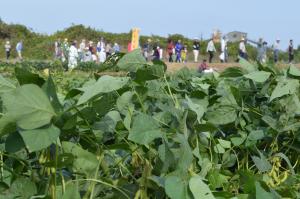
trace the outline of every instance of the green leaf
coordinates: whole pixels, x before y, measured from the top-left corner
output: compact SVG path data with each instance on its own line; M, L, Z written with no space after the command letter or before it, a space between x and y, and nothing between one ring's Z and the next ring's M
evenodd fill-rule
M297 90L299 86L299 81L294 79L288 79L286 80L280 81L275 88L272 93L270 98L270 102L275 99L281 97L285 95L293 94L296 93Z
M134 81L139 82L143 82L156 79L162 78L164 75L164 66L162 65L146 65L143 67L138 69L136 73Z
M256 198L259 199L259 198L266 199L274 199L273 195L270 193L266 191L261 187L260 183L256 181L255 183L256 193Z
M95 122L93 126L93 129L100 130L103 132L112 132L112 134L115 130L115 126L116 127L118 121L121 121L121 118L119 112L115 111L111 111L107 113L104 118L102 118L100 122Z
M7 138L6 137L5 146L5 150L10 153L16 153L22 150L23 149L25 149L25 145L23 140L21 136L16 132L12 132L14 133L9 134Z
M182 172L180 173L185 173L189 168L193 160L193 154L190 146L186 138L181 134L177 134L177 139L179 140L180 144L179 155L179 159L177 165L178 170Z
M235 108L232 106L223 106L222 105L214 107L214 109L207 112L206 117L208 121L209 122L213 124L219 125L223 125L235 122L237 115Z
M87 102L88 101L92 98L100 94L107 93L118 90L125 86L128 83L129 79L130 78L124 77L114 77L105 75L105 76L100 77L95 84L82 88L83 92L84 91L83 95L79 98L77 105L80 105Z
M241 67L228 67L230 68L226 68L220 75L220 77L240 77L244 75L244 73Z
M241 68L245 69L248 73L250 73L256 71L257 69L255 66L246 60L240 57L239 60L239 61Z
M28 70L24 68L15 67L15 75L17 79L20 84L20 85L29 84L34 84L39 86L40 88L45 82L45 80L37 74L32 73Z
M189 187L194 197L194 199L215 199L215 198L212 193L208 186L203 182L200 176L194 176L190 179L189 183Z
M2 98L4 106L7 112L6 114L10 117L14 118L18 126L23 129L35 129L50 123L51 118L56 115L47 97L43 91L39 87L35 85L30 84L19 87L14 91L9 93L4 94Z
M210 172L209 172L208 176L209 186L214 190L218 188L222 188L222 186L226 184L227 182L228 184L228 177L220 173L218 170L215 169Z
M14 119L14 118L11 117L7 115L4 115L4 116L0 118L0 137L1 137L5 135L16 131L17 128L16 123Z
M300 77L300 70L296 67L293 65L291 65L288 70L288 73L293 76Z
M128 139L136 143L143 145L147 145L155 139L157 138L161 138L162 137L162 133L160 129L160 127L157 121L155 120L150 116L143 113L139 114L133 118L133 124L131 129L129 133Z
M159 147L158 151L159 157L161 160L163 164L162 172L167 172L170 167L174 167L175 163L175 158L173 152L171 151L169 146L167 142L163 141L165 142L161 145Z
M47 80L43 86L44 87L42 87L45 92L50 100L51 103L54 108L57 112L61 110L62 108L62 106L59 101L56 90L55 84L51 76L49 76Z
M180 178L176 176L168 176L165 181L165 190L167 195L172 199L188 199L187 187L187 183Z
M15 198L23 199L27 199L33 196L37 193L37 189L35 185L31 180L27 178L23 178L21 177L16 179L11 186L10 191L10 192L14 194Z
M264 138L264 132L261 130L257 130L255 131L251 131L249 135L248 134L248 139L251 140L256 141L261 139Z
M129 91L128 91L124 93L117 99L117 103L116 104L119 111L124 114L125 112L126 114L129 106L132 102L132 98L134 94L133 92Z
M119 68L122 70L126 71L130 71L134 72L138 70L136 69L143 67L143 65L147 64L146 60L145 59L142 55L141 53L141 49L136 49L129 53L128 53L125 55L118 61L117 66Z
M81 199L78 188L78 184L77 186L74 182L73 184L68 184L66 187L65 193L63 195L61 199Z
M272 168L271 164L268 161L262 153L260 153L260 157L255 156L251 156L252 159L256 166L260 172L266 172L271 170Z
M219 143L222 147L226 149L231 148L231 142L230 141L222 140L223 139L218 139Z
M56 142L60 134L60 130L56 127L53 125L47 128L46 128L31 130L21 131L20 134L29 152L40 151L38 150L44 149L51 145L51 144Z
M271 73L263 71L257 71L250 73L246 75L243 76L245 77L259 83L263 83L264 82L270 77Z
M73 143L69 142L62 142L62 147L65 153L68 153L73 154L73 155L75 159L73 163L73 168L75 172L79 172L84 173L88 175L90 175L94 174L96 169L98 165L98 161L96 156L94 154L83 149L79 146Z
M0 95L3 93L9 92L17 88L16 87L14 84L7 80L1 75L0 76Z
M188 108L193 111L197 114L197 120L200 124L201 121L200 121L204 114L206 110L206 105L199 104L199 103L197 104L192 101L188 96L185 97L187 101Z
M214 151L217 153L221 154L225 153L225 149L223 148L221 144L218 144L214 146Z

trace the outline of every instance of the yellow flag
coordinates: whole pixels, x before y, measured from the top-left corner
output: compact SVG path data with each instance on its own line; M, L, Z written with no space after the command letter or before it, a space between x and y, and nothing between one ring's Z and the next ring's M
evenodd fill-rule
M132 50L139 48L139 37L140 29L138 28L133 28L132 31L132 38L131 40Z

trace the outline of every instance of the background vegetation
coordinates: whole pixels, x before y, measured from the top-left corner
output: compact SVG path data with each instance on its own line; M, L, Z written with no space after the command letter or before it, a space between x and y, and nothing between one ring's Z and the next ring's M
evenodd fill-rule
M59 31L51 35L40 34L33 31L23 25L15 24L7 24L0 19L0 59L5 57L4 45L7 38L11 41L13 48L12 56L15 57L16 55L14 47L19 40L23 40L24 44L24 56L26 59L37 60L49 60L53 59L54 51L54 43L56 39L61 38L61 39L68 38L70 41L75 40L79 41L84 38L96 42L100 37L104 37L106 41L112 43L116 42L121 45L123 51L127 51L127 44L130 40L131 36L130 32L126 33L114 33L106 32L89 27L86 27L82 25L74 25L61 31ZM167 40L170 39L176 41L180 39L188 46L190 53L192 49L193 40L179 34L173 34L167 38L156 35L146 36L142 35L140 38L140 43L144 44L150 37L153 42L158 43L161 47L166 48ZM230 60L233 61L236 59L238 50L238 43L229 43L229 52ZM248 45L247 47L250 59L255 59L256 55L256 51L255 47ZM203 40L201 43L201 54L202 56L206 54L207 41ZM287 61L287 53L282 52L280 57L283 61ZM299 48L296 53L295 59L296 63L300 61ZM217 51L220 51L220 45L216 44ZM193 58L190 54L189 59ZM271 52L268 53L271 57Z

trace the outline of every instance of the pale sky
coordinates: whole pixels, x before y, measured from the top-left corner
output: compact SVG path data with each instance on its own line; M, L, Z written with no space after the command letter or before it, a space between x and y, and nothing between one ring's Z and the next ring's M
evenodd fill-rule
M298 27L300 20L300 0L287 0L283 1L277 0L204 0L152 0L148 1L142 0L36 0L0 0L0 16L3 21L10 23L19 23L27 26L40 33L52 33L70 26L72 23L77 24L81 24L106 31L119 33L120 32L127 32L133 27L140 27L142 35L150 35L152 34L166 36L169 34L179 33L191 38L203 36L205 38L209 37L214 29L219 29L225 33L236 30L240 31L247 32L250 39L257 39L261 36L271 44L277 37L282 40L281 48L287 48L289 38L295 39L295 47L300 43L300 28Z

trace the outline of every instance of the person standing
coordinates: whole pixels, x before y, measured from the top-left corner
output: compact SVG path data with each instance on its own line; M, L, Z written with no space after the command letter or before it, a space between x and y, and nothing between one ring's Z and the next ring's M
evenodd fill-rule
M129 41L127 47L127 51L130 52L133 50L131 41Z
M197 63L198 61L198 59L200 47L199 39L197 38L194 39L193 48L194 62Z
M18 59L21 60L23 59L22 54L23 46L23 42L21 41L19 41L16 46L16 50L18 55Z
M259 39L257 50L258 54L257 57L257 61L261 63L266 63L267 59L267 42L263 41L262 37L261 39Z
M181 43L181 39L180 41L179 39L175 46L176 59L177 60L175 61L180 63L182 61L181 58L181 51L183 47Z
M11 52L11 48L10 41L6 41L6 43L4 47L5 47L6 56L6 60L9 60Z
M247 52L245 42L245 38L241 38L241 40L239 44L239 56L242 58L247 60Z
M114 53L119 53L120 51L120 45L119 47L118 43L114 43L113 49Z
M79 47L78 51L79 57L79 59L81 62L84 61L84 57L86 46L86 41L87 40L83 39L80 44Z
M106 59L106 51L105 46L106 48L105 42L103 37L101 37L99 42L97 44L97 55L100 63L104 63Z
M144 45L143 48L143 52L144 58L148 61L150 61L151 53L152 49L151 44L151 39L149 39L151 38L147 39L147 41Z
M76 67L77 67L77 65L78 51L76 47L76 43L75 41L73 42L72 43L69 49L68 62L68 68L72 70L73 69Z
M167 50L169 58L169 62L172 63L174 61L173 58L174 46L173 41L169 39L168 41Z
M153 56L153 60L157 61L160 60L160 54L159 50L160 52L160 48L161 47L157 46L155 48L154 46L153 52L154 50Z
M274 62L277 63L279 59L279 55L280 49L279 51L280 45L280 39L276 39L276 41L273 45L273 50Z
M106 56L107 57L111 56L112 55L112 51L113 51L112 47L110 43L107 43L105 48Z
M163 53L163 48L159 47L159 52L160 60L163 60L163 56L164 52Z
M68 60L69 52L69 47L70 49L69 45L68 40L69 39L65 38L62 46L62 60L63 62L67 60Z
M187 45L184 45L184 46L181 51L181 59L183 63L187 63L187 53L188 55Z
M289 62L290 63L292 63L294 59L294 51L293 40L290 40L289 47L288 48Z
M221 52L220 59L223 64L224 62L227 63L228 59L228 55L227 40L225 36L221 39Z
M61 44L60 37L57 41L56 40L54 44L55 50L55 59L60 59L61 57L61 52L62 54L61 48Z
M209 54L209 63L212 63L212 60L214 56L214 52L216 52L216 51L215 47L214 42L212 37L208 43L206 52L207 51Z
M258 62L263 63L263 57L264 51L263 44L263 40L264 39L260 38L257 44L257 58L256 58Z

